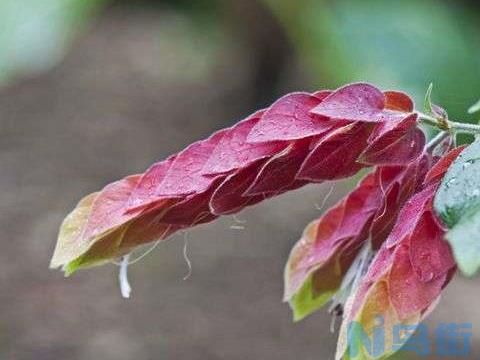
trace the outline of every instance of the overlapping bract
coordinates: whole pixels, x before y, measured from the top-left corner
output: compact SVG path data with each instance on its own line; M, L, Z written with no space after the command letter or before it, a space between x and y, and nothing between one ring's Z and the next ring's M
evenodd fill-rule
M421 186L432 157L424 152L419 158L404 166L378 166L376 170L365 177L354 190L317 220L308 225L302 237L293 248L286 266L285 275L285 300L290 302L296 320L301 319L326 303L337 292L344 277L366 241L370 242L374 250L378 249L389 234L394 224L399 210L403 205Z
M370 265L368 271L347 302L337 348L337 359L345 358L366 359L385 357L401 346L393 335L395 327L403 324L415 327L433 308L437 303L441 292L451 279L456 269L451 250L444 238L445 231L432 209L432 201L440 181L450 164L460 152L455 148L438 161L426 176L422 190L409 199L398 215L397 222ZM373 355L371 350L363 348L357 335L352 332L352 324L360 324L367 335L371 336L378 325L378 318L381 318L385 336L382 352ZM407 341L408 336L402 340Z
M416 118L411 100L401 92L382 92L369 84L352 84L334 91L322 91L315 93L294 93L284 96L267 109L257 112L230 128L219 131L207 139L194 143L184 150L149 168L144 174L130 176L107 186L102 190L83 199L63 223L51 265L53 267L63 266L67 274L81 268L102 263L129 252L137 246L158 239L163 239L180 229L211 221L220 215L231 214L265 199L302 186L310 182L319 182L351 176L365 166L376 165L405 165L418 158L424 146L424 134L415 126Z

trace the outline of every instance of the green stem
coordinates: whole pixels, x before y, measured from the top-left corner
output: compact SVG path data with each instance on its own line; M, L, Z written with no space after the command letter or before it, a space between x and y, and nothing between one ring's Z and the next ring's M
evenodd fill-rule
M451 132L464 133L476 134L480 134L480 125L470 124L469 123L457 122L444 119L438 119L429 115L421 113L422 112L417 112L419 122L427 124L433 126L437 127L442 130Z

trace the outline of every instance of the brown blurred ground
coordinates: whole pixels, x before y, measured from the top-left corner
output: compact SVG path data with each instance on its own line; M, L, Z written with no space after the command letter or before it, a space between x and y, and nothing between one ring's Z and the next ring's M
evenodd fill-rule
M190 231L188 251L193 267L193 274L187 281L181 280L187 271L182 255L183 238L181 234L162 244L143 261L129 268L134 291L133 298L127 301L120 298L116 280L116 268L112 265L81 272L69 279L47 268L60 222L81 196L127 174L143 171L148 165L221 127L227 126L252 111L259 98L269 98L271 94L252 94L258 67L252 60L248 42L234 41L227 35L219 40L214 48L205 50L201 37L194 38L187 19L171 11L151 11L118 8L108 11L76 45L63 64L51 73L4 89L0 94L0 225L2 229L2 249L0 256L0 359L100 359L333 359L336 337L328 332L329 317L323 310L299 324L292 323L289 307L281 302L283 267L290 249L307 222L320 214L314 205L321 203L331 185L312 186L244 211L237 217L246 221L244 230L230 229L236 222L230 217ZM480 353L479 308L475 306L480 294L478 283L455 279L428 324L451 321L473 322L475 352ZM282 93L301 83L298 70L288 64L279 80ZM327 206L344 194L347 188L346 183L336 186Z

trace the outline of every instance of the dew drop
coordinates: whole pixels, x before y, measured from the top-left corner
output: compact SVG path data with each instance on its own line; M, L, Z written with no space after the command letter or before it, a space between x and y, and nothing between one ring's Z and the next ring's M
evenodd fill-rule
M456 183L456 178L451 178L453 179L448 180L446 184L446 187L450 187L452 185Z
M424 272L422 275L422 280L426 282L427 282L432 280L434 276L434 273L431 271L427 271L429 272Z

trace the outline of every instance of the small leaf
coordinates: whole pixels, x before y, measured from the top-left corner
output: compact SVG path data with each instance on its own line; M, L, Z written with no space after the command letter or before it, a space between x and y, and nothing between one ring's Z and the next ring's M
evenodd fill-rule
M444 130L448 130L449 127L447 122L448 118L448 114L445 109L435 104L431 100L431 95L433 87L433 83L430 83L425 96L424 105L424 112L427 114L436 118L438 122L439 127Z
M460 154L449 168L435 197L434 204L435 210L450 230L448 232L446 236L451 245L457 263L462 272L467 276L473 276L480 268L480 247L478 241L480 233L480 143L478 140L463 150Z
M471 114L475 113L480 111L480 100L477 102L468 109L468 113Z
M431 95L433 88L433 83L430 83L428 87L425 95L424 104L424 112L429 115L432 115L433 113L433 105L431 99Z

